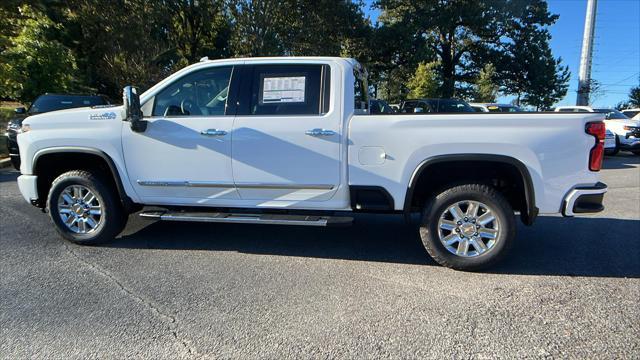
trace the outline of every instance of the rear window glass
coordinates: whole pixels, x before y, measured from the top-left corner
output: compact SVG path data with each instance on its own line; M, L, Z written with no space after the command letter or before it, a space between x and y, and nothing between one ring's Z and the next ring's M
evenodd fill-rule
M250 115L317 115L327 113L329 108L330 70L329 66L323 65L267 65L255 66L253 74L250 107Z
M99 105L105 105L109 103L101 96L82 96L60 95L44 95L37 98L31 106L29 110L30 113L40 113L66 109L83 107L87 107Z
M594 109L595 111L600 113L604 113L607 115L607 119L628 119L628 117L620 111L613 109Z

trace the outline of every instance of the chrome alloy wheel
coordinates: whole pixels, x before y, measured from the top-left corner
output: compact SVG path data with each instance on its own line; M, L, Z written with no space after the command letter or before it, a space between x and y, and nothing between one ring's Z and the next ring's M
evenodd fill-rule
M57 208L61 219L68 229L75 233L83 234L87 234L96 230L101 223L103 218L102 215L103 209L97 197L87 187L80 185L70 185L63 190L59 195Z
M477 201L460 201L447 208L442 214L439 219L438 226L438 234L441 242L450 253L464 257L475 257L486 253L490 251L495 247L500 231L500 225L491 208L485 204Z

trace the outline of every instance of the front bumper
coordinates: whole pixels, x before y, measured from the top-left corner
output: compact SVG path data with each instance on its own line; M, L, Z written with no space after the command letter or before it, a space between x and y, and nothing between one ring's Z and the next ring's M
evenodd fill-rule
M604 211L603 198L608 189L606 184L599 182L592 186L582 186L574 188L568 193L563 202L562 212L563 216L570 217L577 215L575 214L596 213Z
M33 205L38 204L37 176L32 175L20 175L17 179L19 189L22 195L25 200Z
M629 133L628 133L624 136L621 135L618 137L620 149L627 150L640 150L640 134L637 133L639 132L631 132Z

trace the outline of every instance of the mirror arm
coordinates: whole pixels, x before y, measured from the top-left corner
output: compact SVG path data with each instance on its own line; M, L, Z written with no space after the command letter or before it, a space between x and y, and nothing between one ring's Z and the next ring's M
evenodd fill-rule
M143 120L139 119L135 121L131 121L130 125L132 130L135 132L142 132L146 131L148 123L146 120Z

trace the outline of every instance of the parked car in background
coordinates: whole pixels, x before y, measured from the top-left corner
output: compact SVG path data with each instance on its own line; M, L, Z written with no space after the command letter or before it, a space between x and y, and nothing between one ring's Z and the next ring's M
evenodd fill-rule
M623 150L630 151L636 155L640 155L640 120L630 120L625 114L615 109L607 108L595 108L588 106L559 106L553 111L558 112L574 112L597 113L601 113L605 115L605 121L606 128L615 134L616 148L608 153L612 155L617 154L619 150Z
M72 108L76 108L111 104L106 97L99 95L82 95L60 94L45 94L38 97L31 105L28 109L21 107L15 109L16 116L8 122L6 132L7 140L7 146L12 163L15 168L19 170L20 164L19 148L17 141L17 134L21 132L22 122L26 117L33 115L54 111Z
M640 108L632 108L634 109L629 109L621 110L622 113L629 118L633 120L640 120Z
M604 150L606 155L614 155L618 153L618 148L616 140L616 136L614 133L607 129L605 133L605 135Z
M400 113L455 113L476 112L469 104L462 100L456 99L410 99L402 102L400 108Z
M522 109L514 105L509 104L487 103L470 103L469 105L478 112L522 112Z
M392 114L396 112L390 107L386 101L379 99L374 99L370 100L370 114Z

